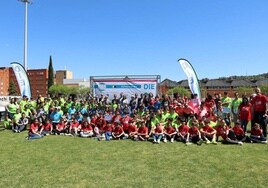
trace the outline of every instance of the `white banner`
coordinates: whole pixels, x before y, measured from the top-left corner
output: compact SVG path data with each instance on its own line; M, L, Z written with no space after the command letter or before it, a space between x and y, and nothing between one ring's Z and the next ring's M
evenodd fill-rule
M31 98L31 92L29 80L26 72L23 66L20 64L16 62L12 62L11 65L15 74L20 90L21 96L25 96L24 95L28 97L29 98Z
M199 84L196 73L195 72L192 66L189 61L188 61L185 59L179 59L178 61L180 64L188 79L188 81L189 87L192 93L193 94L197 94L199 99L201 99L201 96Z
M157 80L132 80L130 79L126 81L127 80L109 80L111 79L103 80L99 80L95 79L94 81L93 79L93 91L94 95L99 96L102 94L108 96L112 100L115 93L118 97L120 93L123 93L128 98L132 97L130 96L138 93L138 97L141 93L152 93L155 97L157 93Z

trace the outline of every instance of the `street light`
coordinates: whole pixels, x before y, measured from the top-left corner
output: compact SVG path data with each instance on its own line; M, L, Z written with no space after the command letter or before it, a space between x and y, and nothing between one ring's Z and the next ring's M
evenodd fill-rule
M27 34L28 20L27 16L28 18L28 4L32 4L32 1L28 0L17 0L24 3L25 3L25 18L24 33L24 67L26 71L27 69L27 47L28 49L27 44Z

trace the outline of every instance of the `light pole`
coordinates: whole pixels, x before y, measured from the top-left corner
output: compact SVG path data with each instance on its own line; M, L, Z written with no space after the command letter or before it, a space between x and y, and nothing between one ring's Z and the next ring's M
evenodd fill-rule
M28 0L17 0L24 3L25 3L25 16L24 31L24 67L26 71L27 69L27 49L28 51L27 47L28 48L27 44L28 40L27 35L28 37L28 28L27 30L28 24L28 4L32 4L32 1Z

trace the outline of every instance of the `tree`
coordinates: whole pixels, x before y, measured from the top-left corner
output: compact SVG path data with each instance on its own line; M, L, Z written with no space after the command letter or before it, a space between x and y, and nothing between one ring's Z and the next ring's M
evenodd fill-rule
M18 94L19 92L18 93L17 89L13 80L11 80L9 84L9 85L8 91L9 95L14 96L20 95Z
M52 57L50 56L49 64L48 71L48 91L50 87L54 85L54 71L52 63Z
M173 94L177 94L181 96L185 96L190 97L191 95L190 91L181 86L177 86L173 88L168 90L168 94L170 95Z
M240 96L248 96L249 97L253 92L253 88L251 87L240 87L236 89L236 92L238 92Z
M72 88L69 87L65 85L61 84L54 84L56 85L52 85L49 89L49 93L53 95L64 95L68 96L70 93L72 89Z
M265 94L266 95L268 95L268 85L262 85L261 87L260 85L261 92Z

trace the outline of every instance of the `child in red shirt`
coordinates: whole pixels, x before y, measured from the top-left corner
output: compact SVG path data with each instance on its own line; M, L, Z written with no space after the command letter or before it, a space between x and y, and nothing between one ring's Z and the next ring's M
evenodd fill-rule
M186 142L187 143L197 143L195 144L200 145L204 142L203 141L201 137L201 134L198 128L198 123L194 121L193 123L192 121L192 127L190 127L187 135Z
M181 121L181 125L178 129L178 134L177 132L178 140L183 142L186 143L187 135L189 131L189 126L187 124L185 119L182 119Z
M202 138L202 139L206 141L206 144L208 144L212 142L213 144L217 144L216 139L216 130L211 127L210 125L210 121L209 119L205 119L204 122L201 123L203 126L200 130Z
M251 140L255 143L260 143L267 144L267 140L263 135L262 129L260 128L260 124L256 123L255 123L251 131L251 137L250 135Z

